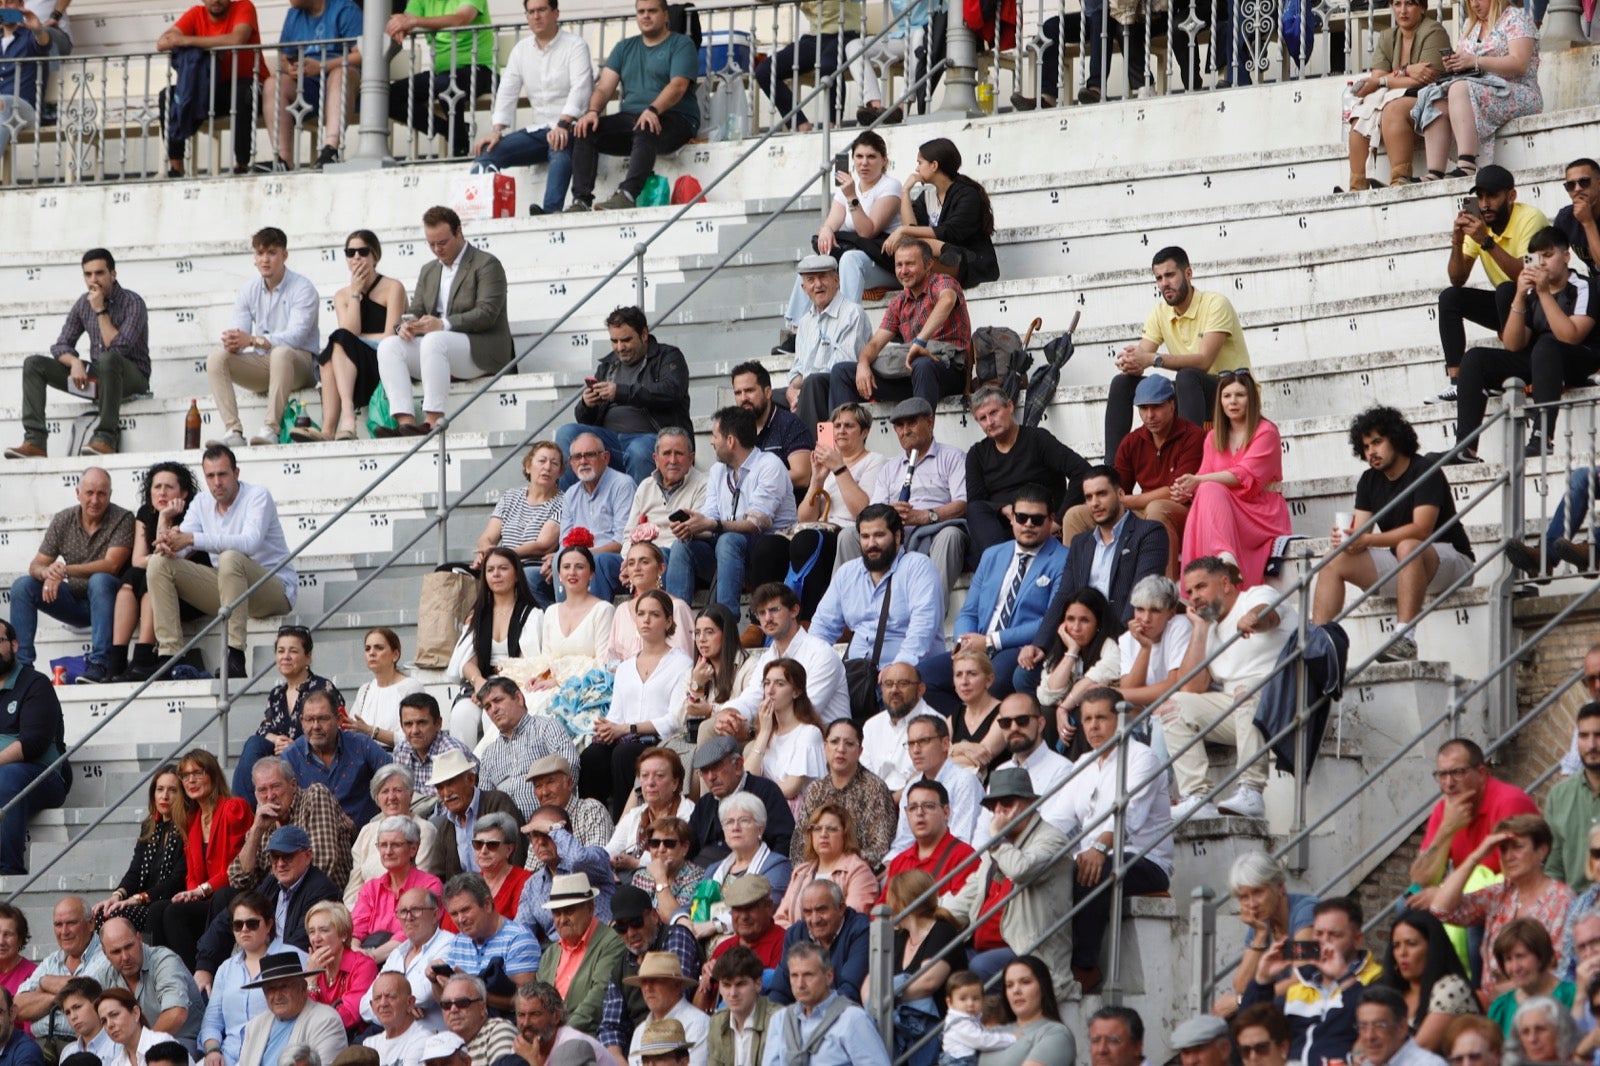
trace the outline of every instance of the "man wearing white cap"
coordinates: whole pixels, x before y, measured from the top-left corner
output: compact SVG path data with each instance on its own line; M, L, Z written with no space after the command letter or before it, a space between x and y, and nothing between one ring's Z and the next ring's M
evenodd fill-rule
M538 971L539 979L554 985L563 997L569 1025L591 1035L597 1034L605 994L611 974L619 968L626 946L620 935L596 917L596 901L599 896L584 873L567 873L554 878L547 906L554 921L557 938L546 946Z
M343 1022L333 1008L309 999L306 978L320 975L321 971L304 971L297 955L290 953L274 953L263 957L258 979L241 986L246 989L260 989L268 1010L254 1016L246 1026L238 1066L276 1066L283 1050L296 1045L309 1045L328 1063L347 1046Z
M1179 1055L1182 1066L1227 1066L1231 1059L1232 1048L1227 1025L1222 1019L1212 1015L1200 1015L1184 1021L1171 1032L1168 1042L1171 1050Z
M796 324L794 355L784 396L788 407L808 426L826 419L832 409L829 403L830 371L835 363L853 361L871 339L873 330L870 320L858 302L841 295L838 262L831 255L811 254L801 259L797 267L798 287L810 301L810 306Z
M652 1066L669 1063L679 1066L686 1061L692 1066L705 1066L707 1053L706 1040L709 1029L709 1017L684 998L684 990L695 986L696 982L683 976L679 959L673 952L649 952L641 962L638 974L624 978L624 984L637 987L649 1010L645 1022L634 1030L628 1056L628 1066Z
M504 792L479 788L477 767L466 753L449 749L433 759L432 781L443 816L439 821L438 850L443 865L442 878L447 881L458 874L480 872L472 848L472 842L478 819L488 813L505 813L521 826L523 816L514 799ZM513 866L523 865L527 855L526 839L519 835L512 859Z

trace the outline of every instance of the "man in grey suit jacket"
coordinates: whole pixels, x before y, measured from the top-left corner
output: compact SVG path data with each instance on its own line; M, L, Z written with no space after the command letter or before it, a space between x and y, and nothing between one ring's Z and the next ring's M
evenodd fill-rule
M318 1052L323 1062L330 1063L347 1045L344 1025L335 1009L309 999L306 979L320 972L302 970L298 957L292 953L267 954L263 959L259 979L242 986L248 989L261 988L268 1010L252 1018L246 1026L238 1066L276 1066L281 1051L297 1045L306 1045ZM209 1063L212 1047L204 1048Z
M458 214L448 207L434 206L423 215L424 234L435 259L422 267L408 310L415 320L401 323L393 337L383 339L378 350L380 376L397 424L394 429L379 429L378 436L426 435L443 415L450 379L467 380L495 372L512 359L512 341L506 306L507 283L502 265L495 257L467 244ZM426 423L418 426L413 415L413 377L423 382L423 407Z

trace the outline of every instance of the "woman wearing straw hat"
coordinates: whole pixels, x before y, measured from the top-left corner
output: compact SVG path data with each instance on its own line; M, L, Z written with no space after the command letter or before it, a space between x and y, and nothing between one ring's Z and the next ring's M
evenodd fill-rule
M648 952L640 964L638 974L623 978L623 984L638 988L650 1014L634 1031L628 1055L629 1066L644 1066L646 1060L653 1064L665 1062L680 1064L686 1061L692 1066L704 1066L707 1054L706 1039L709 1029L709 1016L684 998L684 990L693 988L697 982L683 976L681 961L673 951Z

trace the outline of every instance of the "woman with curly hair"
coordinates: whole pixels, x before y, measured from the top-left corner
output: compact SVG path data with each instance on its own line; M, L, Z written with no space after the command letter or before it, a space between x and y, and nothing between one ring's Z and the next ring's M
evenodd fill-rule
M132 558L116 598L111 655L104 680L140 682L148 679L156 670L156 644L153 609L147 590L145 568L159 530L180 525L199 488L192 472L185 464L165 460L150 467L143 480L143 501L135 516L135 533ZM186 621L200 616L199 609L180 601L180 615ZM186 558L209 566L209 555L196 551ZM130 659L128 646L138 632Z

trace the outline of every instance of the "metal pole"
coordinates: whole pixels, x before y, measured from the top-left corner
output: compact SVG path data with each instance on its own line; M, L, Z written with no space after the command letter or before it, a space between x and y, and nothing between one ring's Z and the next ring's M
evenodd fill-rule
M1215 921L1211 905L1215 893L1209 886L1201 885L1191 891L1190 922L1193 979L1189 1014L1194 1015L1205 1014L1209 1009L1205 994L1212 984L1214 972Z
M1502 498L1502 531L1507 537L1520 538L1523 530L1524 456L1527 416L1522 380L1513 378L1505 383L1504 401L1507 413L1504 423L1502 460L1507 479ZM1514 645L1513 596L1516 572L1502 556L1489 596L1492 653L1497 660L1503 659ZM1489 691L1490 729L1494 735L1502 734L1517 717L1517 697L1515 671L1507 670L1498 675Z
M388 43L384 30L388 15L388 5L369 3L364 7L361 46L362 54L358 136L352 160L362 160L367 168L389 156L388 117Z
M634 250L636 262L635 291L636 299L636 305L643 310L646 306L645 291L646 283L644 258L647 248L645 243L635 243Z
M442 419L435 433L437 440L437 497L435 514L437 526L438 552L437 565L445 565L449 560L448 537L448 519L450 512L447 497L448 489L447 472L448 454L446 448L446 436Z
M946 91L939 112L962 114L968 117L977 117L980 113L976 93L977 69L976 37L966 25L959 6L951 1L948 5L948 26L946 51L947 65L945 72Z
M893 911L885 904L879 904L872 909L872 921L869 931L869 962L867 1000L880 1036L886 1048L894 1048L893 996Z
M1127 777L1128 745L1131 739L1129 723L1130 703L1120 700L1116 706L1118 721L1116 758L1117 762L1116 795L1113 819L1112 867L1110 945L1104 1001L1108 1005L1120 1005L1122 998L1120 984L1121 938L1123 925L1124 880L1125 872L1126 818L1129 801Z
M1295 747L1292 834L1300 834L1305 827L1309 761L1307 749L1306 724L1307 713L1305 656L1310 625L1309 621L1311 580L1302 574L1299 587L1298 652L1295 661ZM1303 873L1309 866L1308 837L1302 837L1289 859L1289 868L1296 873ZM1302 554L1302 564L1309 563L1311 556L1306 549ZM1264 751L1263 756L1270 759L1270 753Z

